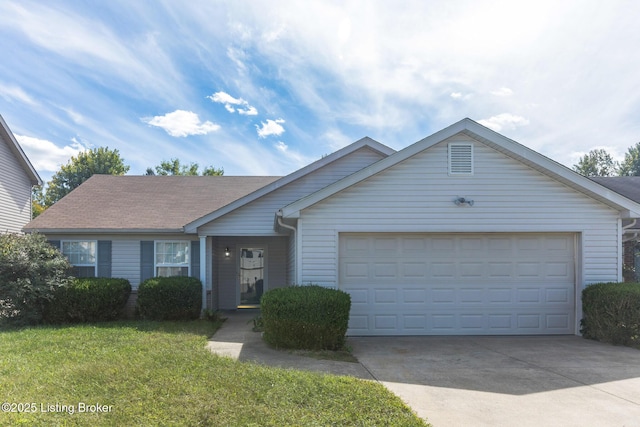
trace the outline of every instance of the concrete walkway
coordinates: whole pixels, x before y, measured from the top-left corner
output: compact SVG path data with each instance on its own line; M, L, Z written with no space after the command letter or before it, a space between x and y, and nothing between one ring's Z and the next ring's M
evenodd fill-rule
M251 331L253 319L259 312L249 310L227 313L228 319L207 345L215 353L244 361L251 361L267 365L345 375L379 381L400 397L421 417L425 418L436 427L461 426L536 426L611 426L640 427L640 350L613 346L572 336L460 337L349 337L348 342L360 363L317 360L271 349L262 340L260 334Z
M265 365L350 376L365 379L374 379L360 363L355 363L325 360L319 360L308 357L300 356L270 348L262 339L261 334L252 331L253 324L252 320L259 314L259 310L244 309L236 311L222 313L227 319L221 327L207 344L207 348L216 354L242 361L249 361Z

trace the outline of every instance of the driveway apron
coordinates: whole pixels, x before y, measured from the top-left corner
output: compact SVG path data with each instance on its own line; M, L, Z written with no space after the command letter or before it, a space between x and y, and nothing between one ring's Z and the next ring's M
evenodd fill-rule
M348 342L352 346L354 354L373 377L402 398L418 415L427 419L436 427L459 426L640 426L640 351L630 348L613 346L573 336L499 337L351 337Z

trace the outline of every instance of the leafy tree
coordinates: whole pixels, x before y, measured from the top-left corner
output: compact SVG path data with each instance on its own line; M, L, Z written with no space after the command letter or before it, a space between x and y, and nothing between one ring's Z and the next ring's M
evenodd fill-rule
M624 159L621 163L619 169L619 176L640 176L640 142L634 146L630 147L625 155Z
M32 219L38 216L46 209L45 202L45 196L44 191L42 186L34 186L32 192Z
M603 177L616 175L619 165L605 149L594 149L580 159L578 163L573 166L573 169L577 172L587 177Z
M63 254L48 243L44 236L39 234L20 235L16 234L0 234L0 324L4 323L17 325L32 324L41 322L45 304L53 298L58 287L67 285L70 279L68 273L71 267Z
M49 207L95 174L119 175L123 175L127 173L130 167L125 164L117 149L111 150L107 147L101 147L82 152L71 158L67 164L62 166L60 170L54 174L51 181L49 181L44 201L45 207Z
M200 176L198 163L193 162L188 165L183 165L178 158L173 158L168 161L164 160L157 166L155 166L155 171L151 168L146 168L146 175L161 175L165 176L169 175L176 176ZM223 168L216 168L212 166L204 167L202 174L204 176L217 176L225 174Z

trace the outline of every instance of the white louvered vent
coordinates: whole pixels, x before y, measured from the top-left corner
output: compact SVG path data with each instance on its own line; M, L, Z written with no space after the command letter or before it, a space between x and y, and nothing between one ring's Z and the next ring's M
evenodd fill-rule
M448 145L449 173L451 175L472 175L474 171L473 164L473 144L469 143L452 143Z

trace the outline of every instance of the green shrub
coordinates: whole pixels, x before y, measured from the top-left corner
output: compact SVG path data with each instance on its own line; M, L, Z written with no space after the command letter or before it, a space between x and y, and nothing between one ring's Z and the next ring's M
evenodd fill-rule
M640 283L600 283L586 287L582 293L583 315L581 332L585 338L616 344L633 346L640 345Z
M17 325L34 324L42 322L42 314L45 304L54 297L56 289L67 284L71 267L66 258L55 248L48 243L44 236L37 234L20 235L16 234L0 234L0 323Z
M344 346L349 317L351 302L350 295L340 290L326 288L315 285L309 286L298 286L272 289L266 292L261 298L261 312L264 329L264 338L266 342L276 347L298 349L321 350L339 350Z
M199 318L202 307L202 282L194 277L156 277L147 280L140 284L137 297L136 311L142 318L154 320L189 320Z
M115 320L121 315L131 292L131 286L128 280L115 278L74 278L70 284L56 290L54 299L46 305L44 312L44 321L51 323L68 323L95 322Z

